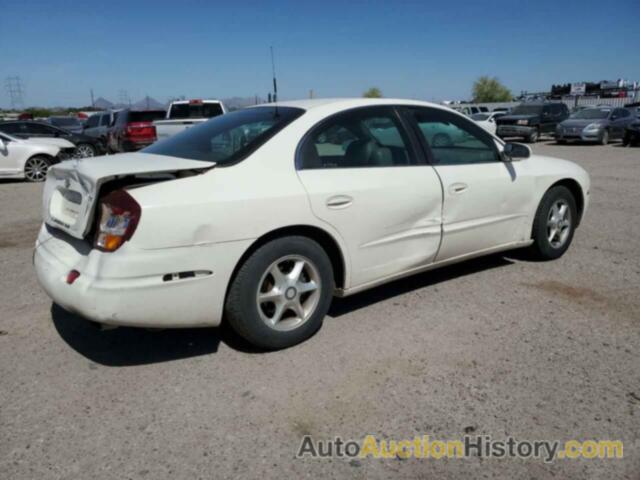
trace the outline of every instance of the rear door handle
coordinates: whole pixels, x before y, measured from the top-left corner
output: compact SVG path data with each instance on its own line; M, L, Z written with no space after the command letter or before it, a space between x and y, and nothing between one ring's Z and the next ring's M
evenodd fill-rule
M459 194L463 193L469 189L468 184L459 182L458 183L454 183L449 186L448 190L450 194Z
M327 207L333 209L341 209L349 207L353 202L353 198L349 196L345 195L337 195L331 197L327 199L326 204Z

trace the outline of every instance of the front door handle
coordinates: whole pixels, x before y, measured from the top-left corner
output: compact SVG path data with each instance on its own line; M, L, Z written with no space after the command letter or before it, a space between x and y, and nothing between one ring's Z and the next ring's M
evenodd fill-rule
M468 184L459 182L458 183L454 183L450 185L448 190L450 194L459 194L463 193L469 189Z
M341 209L349 207L353 202L353 198L349 196L345 195L337 195L331 197L327 199L326 204L327 208L337 209Z

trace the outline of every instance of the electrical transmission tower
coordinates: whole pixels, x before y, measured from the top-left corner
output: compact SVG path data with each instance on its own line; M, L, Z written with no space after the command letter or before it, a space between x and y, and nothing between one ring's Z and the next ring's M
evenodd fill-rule
M9 95L12 109L24 108L24 89L21 78L18 76L8 76L5 80L5 87Z

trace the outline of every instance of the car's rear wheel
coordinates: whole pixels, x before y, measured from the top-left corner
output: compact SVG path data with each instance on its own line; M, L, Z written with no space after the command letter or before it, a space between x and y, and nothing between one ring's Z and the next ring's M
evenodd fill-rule
M77 145L74 154L74 158L81 158L94 157L96 154L96 149L90 144L82 143Z
M51 163L48 158L40 155L35 156L30 158L25 162L24 171L24 175L26 180L30 182L41 182L45 180L48 169Z
M531 250L534 256L542 260L551 260L561 257L570 246L577 223L577 211L575 198L569 189L563 186L556 186L548 190L542 199L535 216L532 231L533 243Z
M323 248L313 240L298 235L273 240L261 246L246 259L233 279L225 305L225 318L237 333L256 346L267 349L285 348L304 341L319 329L329 308L334 288L334 280L331 262Z

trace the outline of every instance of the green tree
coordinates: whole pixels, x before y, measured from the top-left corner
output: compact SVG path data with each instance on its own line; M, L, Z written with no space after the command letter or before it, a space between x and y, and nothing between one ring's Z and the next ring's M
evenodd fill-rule
M482 76L474 82L473 89L473 101L477 103L494 102L507 102L512 100L512 94L510 90L499 82L499 80L495 77Z
M371 87L363 93L363 97L366 98L382 98L382 93L380 89L376 87Z

